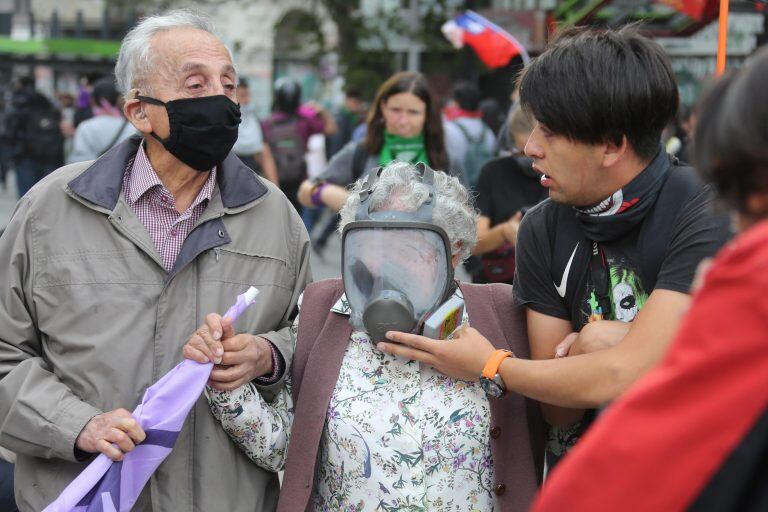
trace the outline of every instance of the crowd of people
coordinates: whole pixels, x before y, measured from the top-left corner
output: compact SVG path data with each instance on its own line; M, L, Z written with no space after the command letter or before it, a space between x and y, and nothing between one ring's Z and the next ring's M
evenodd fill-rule
M130 412L149 387L184 359L213 364L210 379L163 462L126 506L134 510L330 511L343 510L763 510L768 502L764 465L768 435L768 359L765 355L768 314L761 293L768 233L768 108L758 98L768 77L768 52L763 50L715 84L692 109L681 105L674 74L665 51L636 27L565 29L520 73L507 117L470 82L458 81L442 105L424 74L400 71L381 83L367 110L360 90L349 88L337 113L303 97L300 83L286 76L275 83L272 112L261 121L253 109L248 82L238 76L231 52L204 15L183 9L146 17L125 36L113 75L95 81L77 110L63 112L24 78L4 113L2 170L15 169L20 200L0 241L0 281L0 456L0 506L27 511L44 510L98 453L120 462L159 433L148 431ZM341 238L340 278L312 282L311 248L336 234ZM256 304L235 320L220 314L250 285L260 289ZM332 212L330 225L314 227L321 208ZM474 282L456 280L463 265Z

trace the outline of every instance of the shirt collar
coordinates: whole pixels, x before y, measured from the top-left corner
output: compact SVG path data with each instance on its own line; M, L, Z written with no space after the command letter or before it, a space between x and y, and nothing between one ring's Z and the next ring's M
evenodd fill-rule
M68 191L99 207L113 211L125 182L126 168L131 166L131 159L134 159L143 140L141 136L137 135L129 138L108 151L67 184ZM268 189L252 170L247 167L234 153L230 153L218 167L216 179L220 190L222 203L225 208L239 208L268 194Z
M144 148L144 144L140 144L130 172L129 181L129 193L127 199L129 204L133 204L141 198L146 192L159 185L163 190L166 190L163 184L152 165ZM217 170L215 166L211 171L207 179L190 208L197 206L204 200L210 200L216 181L216 174Z

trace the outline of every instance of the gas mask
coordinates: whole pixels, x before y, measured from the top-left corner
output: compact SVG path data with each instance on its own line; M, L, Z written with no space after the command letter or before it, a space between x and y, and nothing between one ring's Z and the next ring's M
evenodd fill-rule
M429 198L414 212L384 211L370 212L370 198L382 169L372 169L359 196L361 200L354 221L345 226L342 235L342 275L345 292L351 311L350 322L355 329L367 332L374 343L384 338L385 333L391 330L407 332L422 333L426 321L452 294L455 289L450 243L446 232L431 221L434 202L434 171L421 163L416 166L422 173L422 182L430 188Z

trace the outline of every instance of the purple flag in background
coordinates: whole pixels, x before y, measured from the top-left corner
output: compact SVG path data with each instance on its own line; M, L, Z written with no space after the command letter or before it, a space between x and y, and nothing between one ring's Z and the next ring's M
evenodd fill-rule
M133 412L134 417L145 431L147 438L132 451L126 454L121 462L114 462L103 454L99 455L43 512L106 512L129 511L152 474L171 451L188 413L201 394L210 375L213 364L202 364L186 359L170 371L151 387L146 390L142 401Z

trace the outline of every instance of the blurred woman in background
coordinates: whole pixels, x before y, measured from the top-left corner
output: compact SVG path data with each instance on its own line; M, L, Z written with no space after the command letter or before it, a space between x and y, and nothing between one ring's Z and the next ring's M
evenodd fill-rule
M367 131L365 139L360 142L350 142L331 159L326 170L315 179L304 181L299 188L298 197L303 205L316 208L326 206L337 211L344 205L348 194L344 187L356 181L370 168L386 165L393 161L401 161L413 164L420 162L456 176L465 184L463 169L454 162L450 162L445 147L442 123L439 111L424 76L414 72L399 72L381 84L367 117Z

